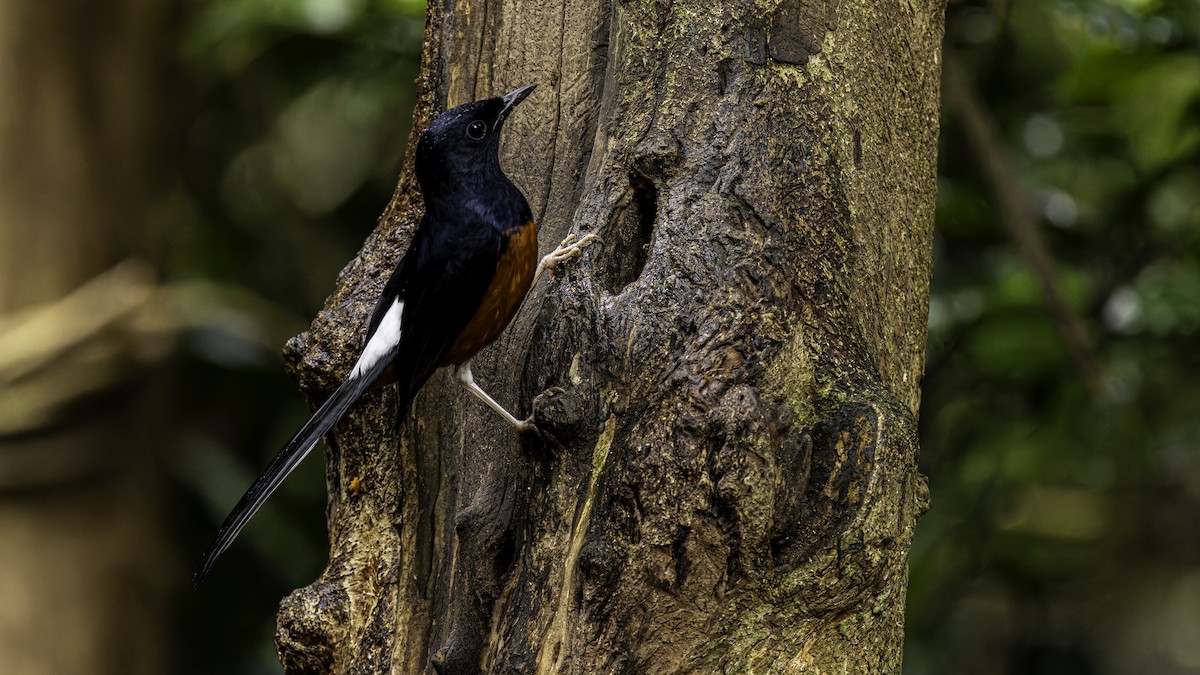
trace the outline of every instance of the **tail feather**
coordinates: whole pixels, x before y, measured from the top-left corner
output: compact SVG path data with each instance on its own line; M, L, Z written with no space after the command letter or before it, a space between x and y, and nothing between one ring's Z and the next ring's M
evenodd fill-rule
M326 400L306 423L277 454L249 488L224 521L193 577L193 584L198 587L210 571L215 561L229 546L265 502L333 426L344 417L348 410L369 387L384 369L389 359L380 359L366 372L357 372L349 378Z

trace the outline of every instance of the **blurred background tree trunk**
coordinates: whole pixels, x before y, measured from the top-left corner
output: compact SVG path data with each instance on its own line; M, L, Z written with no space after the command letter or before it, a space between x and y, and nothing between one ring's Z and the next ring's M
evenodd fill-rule
M398 426L391 392L378 392L341 425L327 457L331 560L322 578L283 601L277 640L288 672L849 672L900 672L909 543L928 496L916 466L916 434L929 296L943 5L935 0L892 5L856 0L695 2L470 0L430 3L417 129L446 107L536 81L539 91L509 120L501 163L530 199L547 250L569 231L595 232L604 240L535 291L511 329L475 365L476 376L502 402L523 413L535 407L545 438L518 437L440 374L422 394L407 422ZM365 317L419 217L419 200L407 165L391 205L311 331L289 344L289 361L314 399L329 391L352 363Z
M174 173L163 135L163 110L170 102L163 64L171 62L171 3L152 0L95 3L84 0L26 0L0 3L0 542L0 673L24 674L162 673L165 635L165 575L170 566L163 539L161 473L154 451L162 442L164 404L161 387L146 365L164 352L140 320L145 318L166 236L155 214Z

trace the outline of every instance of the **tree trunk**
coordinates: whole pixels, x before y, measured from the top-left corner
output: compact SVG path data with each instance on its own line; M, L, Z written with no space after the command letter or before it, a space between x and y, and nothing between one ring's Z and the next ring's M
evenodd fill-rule
M478 380L519 413L535 408L542 437L519 437L439 374L418 398L412 415L398 422L391 392L376 393L341 426L328 456L332 560L320 580L286 598L280 611L279 652L288 672L736 672L896 672L900 670L908 546L928 496L917 468L916 417L923 364L933 219L942 2L888 3L858 0L601 1L468 0L430 3L418 129L442 108L537 81L540 89L509 120L501 163L530 199L547 250L569 231L594 232L604 239L533 292L512 328L475 365ZM407 166L393 202L310 332L292 342L288 353L304 387L319 397L351 366L372 302L408 241L420 204Z
M163 383L151 366L164 353L160 329L146 319L158 316L153 265L164 247L163 203L174 173L164 140L171 41L170 25L175 3L150 0L99 3L88 0L25 0L0 3L0 545L0 673L27 675L137 675L163 672L168 575L174 574L164 519L163 471L157 453L165 437Z

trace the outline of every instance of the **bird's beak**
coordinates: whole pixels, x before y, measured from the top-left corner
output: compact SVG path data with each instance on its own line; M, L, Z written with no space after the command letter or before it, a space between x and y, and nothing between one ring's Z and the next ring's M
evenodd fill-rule
M505 120L515 106L525 99L535 88L537 84L531 84L519 88L504 95L501 99L503 103L503 107L496 121L496 127Z

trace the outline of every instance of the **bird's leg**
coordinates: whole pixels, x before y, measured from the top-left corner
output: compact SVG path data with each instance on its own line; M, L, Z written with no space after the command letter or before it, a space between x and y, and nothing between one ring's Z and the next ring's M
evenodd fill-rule
M519 432L529 431L535 428L531 418L524 420L519 420L493 399L481 388L474 381L470 366L470 361L455 367L454 372L455 377L464 387L494 410Z
M531 417L525 420L519 420L493 399L474 382L469 360L461 365L455 367L454 374L457 380L470 392L490 407L519 432L531 431L535 428ZM581 254L583 246L599 239L595 234L588 234L580 238L570 233L555 250L542 258L537 267L530 287L534 285L545 270L554 271L559 264Z
M579 239L576 234L572 233L567 236L555 250L543 257L536 269L531 287L535 284L544 270L550 270L551 275L560 263L582 254L582 248L588 244L599 239L595 234L588 234Z

